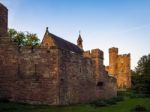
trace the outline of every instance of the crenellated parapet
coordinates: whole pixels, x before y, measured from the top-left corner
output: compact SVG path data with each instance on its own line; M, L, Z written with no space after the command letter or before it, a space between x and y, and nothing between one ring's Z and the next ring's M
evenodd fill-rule
M89 58L98 58L103 60L104 59L104 55L103 51L102 51L99 49L92 49L91 51L89 50L90 51L85 51L83 54L84 57Z
M109 53L114 53L118 54L118 48L114 47L113 47L109 49Z
M91 52L92 59L93 58L99 58L103 60L104 58L103 53L104 55L103 51L102 51L99 49L93 49Z

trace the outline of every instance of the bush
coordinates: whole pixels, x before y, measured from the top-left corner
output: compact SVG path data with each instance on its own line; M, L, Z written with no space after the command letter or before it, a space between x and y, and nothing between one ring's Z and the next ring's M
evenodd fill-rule
M110 98L112 99L102 100L97 100L91 103L89 103L93 106L98 107L102 107L110 105L113 105L120 101L123 101L125 99L121 96L117 96L119 97Z
M8 103L9 101L9 99L7 98L0 98L0 102L4 103Z
M122 96L118 96L112 99L116 100L116 102L124 101L124 97Z
M113 99L105 100L105 102L109 105L113 105L117 103L117 102L115 98L111 98Z
M118 91L117 94L117 96L125 96L125 92L123 91Z
M138 105L137 105L130 111L133 112L146 112L147 110L144 106Z
M108 106L108 105L105 100L97 100L93 102L92 101L91 105L97 107L101 107Z
M131 93L129 97L132 98L144 98L148 96L144 94L140 94L132 93L132 95Z

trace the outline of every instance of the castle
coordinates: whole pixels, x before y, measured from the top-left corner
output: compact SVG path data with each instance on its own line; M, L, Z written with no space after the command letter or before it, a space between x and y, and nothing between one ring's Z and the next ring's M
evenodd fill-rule
M118 48L112 47L114 48L110 48L109 51L109 66L106 67L106 69L110 75L114 76L114 78L115 76L117 80L117 84L118 88L131 88L131 74L130 59L130 54L124 54L122 55L118 54Z
M116 97L117 93L116 78L113 76L108 75L108 73L105 69L103 62L103 52L99 49L94 49L90 51L83 51L83 41L81 35L79 35L76 45L53 34L49 32L47 28L44 36L40 46L35 47L31 47L19 46L11 40L7 33L8 27L8 9L4 5L0 4L0 66L0 99L3 98L9 99L10 101L30 103L33 104L38 104L61 105L65 105L79 103L83 103L93 101L97 99L106 99Z

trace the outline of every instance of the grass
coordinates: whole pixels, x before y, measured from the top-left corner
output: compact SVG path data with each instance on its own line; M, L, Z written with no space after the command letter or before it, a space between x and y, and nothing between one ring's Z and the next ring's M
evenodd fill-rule
M147 110L147 112L150 112L150 98L135 98L131 99L127 98L123 101L119 102L118 103L114 105L110 105L105 107L96 107L92 106L89 104L74 105L70 106L65 106L59 107L57 106L35 105L22 104L7 102L1 102L0 105L0 112L131 112L131 108L132 110L136 105L140 105L145 107Z

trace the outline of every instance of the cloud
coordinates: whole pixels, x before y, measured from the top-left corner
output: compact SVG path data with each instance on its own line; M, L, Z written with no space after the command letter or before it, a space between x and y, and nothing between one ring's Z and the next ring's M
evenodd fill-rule
M123 30L119 32L114 32L114 34L121 34L133 32L144 29L150 27L150 24L146 25L132 27L128 29Z

